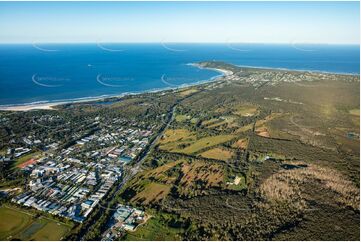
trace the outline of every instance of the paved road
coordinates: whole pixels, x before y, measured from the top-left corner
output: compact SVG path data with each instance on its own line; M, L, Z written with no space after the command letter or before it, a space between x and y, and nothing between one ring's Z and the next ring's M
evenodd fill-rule
M108 209L113 210L116 208L110 208L106 205L110 203L111 203L112 197L115 198L115 194L116 192L120 190L123 186L125 184L133 177L138 173L142 164L145 160L147 156L149 153L157 143L158 141L162 136L165 130L167 129L174 119L174 115L176 110L176 105L178 104L175 104L168 113L168 119L164 126L161 128L157 136L153 140L147 147L138 159L140 159L129 169L128 169L124 172L123 173L124 175L122 179L116 186L115 193L114 193L112 194L108 194L106 199L102 199L102 200L97 206L101 207L99 213L103 213L101 212ZM86 233L85 233L80 236L80 240L84 240L85 238L84 237ZM92 226L90 224L89 230ZM111 199L110 202L107 198Z
M160 130L157 136L153 140L147 147L138 159L139 159L132 167L123 173L124 175L122 179L118 184L115 193L122 188L124 184L125 184L138 173L143 162L146 160L147 156L157 143L174 119L177 104L175 104L167 114L168 116L168 120ZM116 208L110 208L106 206L111 202L107 199L104 199L97 205L101 208L100 213L104 210L108 209L113 210ZM107 198L108 197L114 197L115 199L115 194L108 194ZM84 240L84 236L85 234L81 235L81 240Z
M140 167L146 158L149 153L154 147L158 142L161 137L163 136L164 132L168 129L169 125L173 122L175 114L176 109L176 105L174 105L168 113L168 120L165 124L161 129L157 136L151 143L148 147L149 148L146 148L144 153L140 159L131 170L132 173L135 172L135 174L139 171Z

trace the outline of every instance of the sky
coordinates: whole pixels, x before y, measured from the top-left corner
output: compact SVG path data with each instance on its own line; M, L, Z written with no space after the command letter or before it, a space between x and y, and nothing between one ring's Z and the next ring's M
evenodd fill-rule
M359 2L0 2L0 43L77 43L116 42L134 43L147 42L170 42L231 43L316 43L339 44L359 44L360 38L360 23Z

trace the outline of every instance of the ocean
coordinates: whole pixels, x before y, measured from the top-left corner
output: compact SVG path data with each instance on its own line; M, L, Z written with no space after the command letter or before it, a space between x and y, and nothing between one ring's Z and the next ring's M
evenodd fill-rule
M236 65L301 70L356 74L360 74L360 47L356 45L322 45L270 44L177 44L173 43L145 44L106 44L102 43L88 44L37 44L6 44L0 45L0 105L18 105L22 104L79 100L93 97L121 95L127 93L136 93L177 87L206 81L219 75L220 73L210 70L199 69L188 64L197 62L214 60L228 62Z

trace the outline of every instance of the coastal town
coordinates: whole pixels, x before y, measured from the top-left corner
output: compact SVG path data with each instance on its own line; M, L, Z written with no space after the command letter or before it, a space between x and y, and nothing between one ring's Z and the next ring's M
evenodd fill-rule
M20 205L70 219L76 222L82 223L110 190L116 182L122 179L124 167L135 159L147 146L156 126L149 126L145 127L144 123L136 122L128 122L124 119L117 119L111 120L111 126L101 125L101 117L94 117L94 123L103 128L99 128L90 135L83 135L85 132L74 133L72 145L60 149L60 142L50 138L43 139L35 134L25 136L13 141L14 145L8 148L1 158L2 167L16 159L23 161L15 167L27 175L26 184L22 192L11 199L11 201ZM60 117L45 115L37 119L37 124L45 120L54 120Z
M360 241L360 120L360 1L298 1L197 0L139 1L120 0L104 1L45 0L47 1L0 1L0 241L341 241Z
M303 82L303 86L304 85L310 82L327 80L329 81L333 81L337 80L342 76L350 82L358 82L358 77L354 75L344 74L345 75L339 74L322 72L312 71L296 71L285 69L280 69L262 68L242 66L233 67L228 65L221 62L200 62L202 63L195 64L198 68L202 68L220 71L224 74L220 79L226 81L220 85L230 84L234 81L244 83L248 83L256 88L260 88L264 85L278 85L284 83L292 83Z
M102 100L56 105L52 109L20 112L4 111L0 113L1 134L0 165L1 170L0 211L8 217L13 216L23 220L25 215L31 221L17 233L2 233L4 239L31 239L36 233L27 231L34 226L45 231L38 223L54 224L63 228L54 239L79 240L168 240L213 238L201 231L217 230L218 239L238 239L269 238L268 231L253 229L265 223L274 229L284 226L283 221L292 222L312 209L312 203L306 206L302 196L290 196L303 193L299 186L308 188L303 177L322 180L319 186L325 191L335 189L349 206L357 209L354 201L350 197L357 197L358 191L349 179L343 177L332 167L319 167L317 162L320 156L331 164L336 158L340 161L346 157L353 164L358 164L355 148L359 147L359 129L353 124L359 116L359 106L352 105L358 94L348 95L358 83L358 76L250 68L239 67L219 62L202 62L197 65L202 68L216 69L225 74L209 82L193 86ZM323 90L330 87L329 80L333 82L332 92L344 98L339 100L345 109L334 108L320 111L320 107L327 107L330 96ZM348 184L347 191L337 189L342 186L322 187L331 179L328 174L336 174L338 184ZM311 87L318 95L299 95L298 89L310 91ZM290 204L286 209L276 206L279 197ZM274 186L287 188L274 195ZM339 129L327 129L338 121ZM273 214L263 210L266 206L275 210ZM239 224L234 235L232 224ZM316 97L322 95L326 98L320 102ZM249 234L242 234L243 228L250 230ZM282 183L286 178L298 180ZM323 115L324 119L315 118L316 114ZM239 221L239 216L245 216L245 221ZM268 217L278 217L274 221ZM318 199L311 197L313 203ZM336 215L342 219L341 212ZM320 196L327 196L324 191Z

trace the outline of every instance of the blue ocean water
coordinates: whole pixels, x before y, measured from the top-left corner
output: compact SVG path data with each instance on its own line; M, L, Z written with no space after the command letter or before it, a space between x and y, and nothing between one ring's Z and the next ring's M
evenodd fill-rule
M356 45L293 45L238 44L106 44L32 44L0 45L0 105L21 104L39 102L52 102L62 100L72 100L107 95L111 96L126 93L134 93L158 89L173 88L181 85L195 83L207 80L220 74L210 70L202 70L187 64L196 62L212 60L229 62L237 65L263 67L280 68L341 73L360 73L360 47Z

